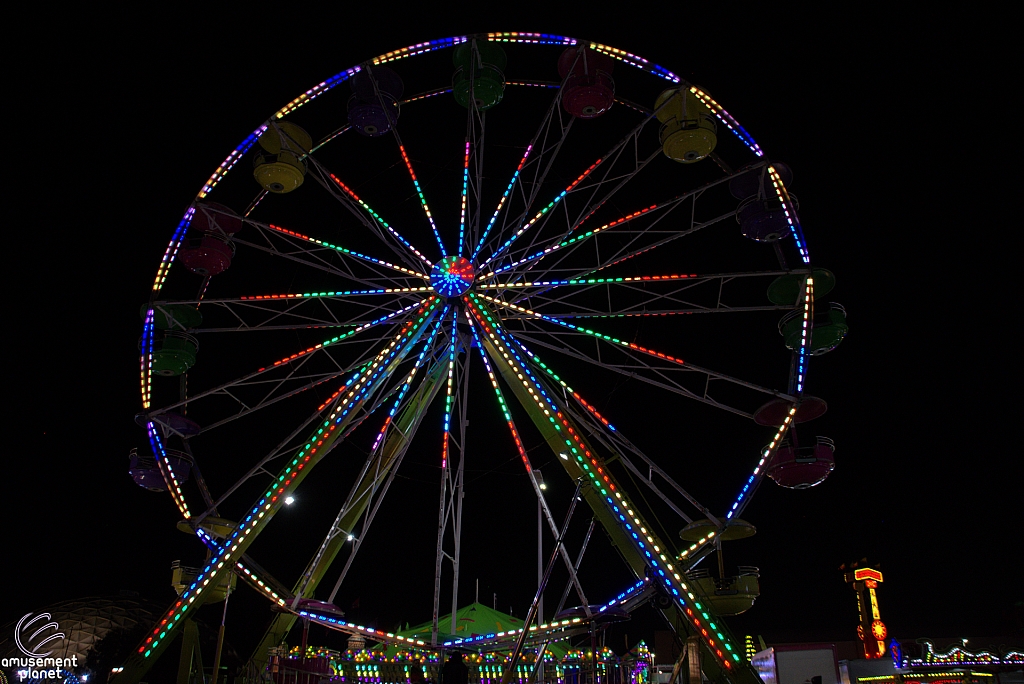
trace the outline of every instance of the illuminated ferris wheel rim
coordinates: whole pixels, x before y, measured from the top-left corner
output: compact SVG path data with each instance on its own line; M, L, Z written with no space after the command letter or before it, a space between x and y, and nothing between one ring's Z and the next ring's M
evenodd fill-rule
M511 32L459 36L418 44L383 54L364 63L341 72L309 89L280 109L263 125L242 141L216 170L197 195L195 202L187 211L174 234L160 265L152 291L144 329L142 364L142 387L144 407L149 410L151 374L147 372L146 363L147 351L146 340L149 335L148 355L152 356L152 330L155 313L154 306L197 207L197 203L207 198L214 189L227 175L238 161L256 142L259 137L297 109L348 80L367 66L380 66L402 59L460 45L474 40L501 43L516 43L562 45L569 47L585 45L594 50L611 58L674 84L680 84L681 92L685 90L699 98L722 124L758 158L763 158L763 152L753 139L732 116L699 88L686 84L671 72L636 55L595 42L578 40L573 38L548 34L519 33ZM428 335L425 326L421 327L416 338L417 343L425 333L432 341L437 334L440 325L448 316L448 306L434 296L439 294L446 299L459 302L475 336L479 333L490 335L491 339L487 344L499 346L503 343L508 346L507 351L518 358L533 357L533 353L520 345L516 348L511 346L511 342L498 329L497 322L488 314L496 314L500 311L522 317L533 317L560 325L566 325L552 317L516 304L516 300L505 302L491 296L490 291L525 287L534 285L547 287L571 284L590 284L594 279L571 279L530 281L526 283L509 281L501 282L496 278L502 272L511 270L523 262L508 266L501 271L496 269L488 272L487 267L494 255L485 261L474 264L462 257L460 240L459 258L466 264L459 264L461 272L450 271L447 276L435 268L441 264L434 264L406 243L423 264L423 271L415 272L400 267L406 274L425 281L428 286L397 288L413 303L394 314L407 315L413 311L429 319L438 318L438 323ZM809 314L813 305L813 284L811 278L807 278L804 311L804 333L799 350L799 377L796 394L774 393L792 403L789 412L779 427L768 449L762 455L760 461L729 512L722 518L725 525L744 507L752 490L763 474L763 466L772 451L781 441L790 424L802 392L806 363L808 336L811 324ZM258 503L248 518L239 522L236 530L227 539L227 543L222 546L207 534L205 541L214 551L215 559L204 570L192 588L183 594L184 601L179 601L170 614L172 619L177 619L202 591L204 575L209 582L232 556L232 550L228 545L241 534L244 540L285 491L283 490L272 497L272 491ZM192 516L184 499L184 494L175 478L170 460L166 456L161 440L159 422L151 419L146 424L154 450L158 456L163 455L160 465L169 475L168 487L185 519ZM791 232L803 263L809 268L809 258L803 239L802 232L785 187L774 168L769 163L763 162L778 194L778 198L786 209ZM678 360L662 353L615 340L619 343L638 351L670 360ZM339 293L313 293L313 296L344 296L349 292ZM695 556L707 544L703 542L690 550ZM677 599L685 610L688 602L676 592ZM400 340L403 335L411 339L408 329L404 328L396 340ZM367 365L363 365L356 374L367 376ZM435 230L443 256L445 252L444 244ZM670 578L665 578L666 584L672 592L674 584ZM145 647L139 651L147 653L158 646L154 642L148 651ZM239 565L240 574L253 574ZM300 479L297 470L288 481ZM202 539L205 533L198 526L196 530ZM668 279L668 276L653 276L654 280ZM676 584L682 582L678 572L675 576ZM484 244L482 238L473 257ZM555 404L551 401L550 406L553 412L557 412ZM616 501L608 497L609 505L615 506ZM548 383L552 382L551 377L540 376ZM385 293L383 287L381 294L394 294L395 290ZM292 465L303 469L296 460ZM653 560L653 566L658 567L658 560ZM211 304L218 300L203 300ZM648 542L653 544L653 538L648 536ZM583 329L578 326L570 325L567 327ZM372 294L368 289L361 294ZM548 369L549 376L557 377ZM249 528L245 529L246 523L251 521ZM418 299L423 295L427 295L427 299ZM189 601L189 591L194 591ZM644 547L643 541L639 541L640 547ZM217 557L223 557L218 565ZM714 636L711 640L714 651ZM729 667L727 657L724 664ZM719 633L720 641L725 638ZM704 541L710 541L712 534ZM738 651L728 648L734 654ZM694 274L686 277L699 277ZM523 362L522 370L527 366ZM273 593L265 589L266 594ZM542 383L535 386L542 388ZM621 492L616 495L621 499ZM693 618L700 622L700 617ZM641 524L638 518L636 524ZM584 331L593 334L590 330Z

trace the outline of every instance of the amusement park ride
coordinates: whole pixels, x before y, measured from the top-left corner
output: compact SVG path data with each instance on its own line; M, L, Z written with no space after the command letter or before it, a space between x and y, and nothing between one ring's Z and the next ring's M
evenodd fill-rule
M759 593L756 567L726 576L721 543L755 533L740 517L765 476L796 490L821 483L834 468L832 441L822 437L798 442L795 426L824 414L826 402L804 394L810 358L835 349L847 331L845 310L822 300L835 283L831 272L812 266L786 164L771 160L747 131L710 93L639 56L598 43L549 34L489 33L429 41L382 54L326 79L288 103L242 141L207 180L171 235L143 312L140 364L142 414L152 455L132 454L130 473L141 487L168 492L181 517L178 526L206 547L203 568L174 568L178 595L114 679L119 684L137 683L203 604L225 600L236 578L270 601L276 612L246 671L253 682L268 679L268 659L299 619L414 653L458 648L501 656L493 672L508 684L544 644L595 631L652 601L686 646L676 670L719 682L757 684L743 647L720 618L748 610ZM556 545L545 569L562 564L580 606L505 632L460 636L455 626L466 464L489 454L466 439L471 383L495 399L508 432ZM429 637L405 636L351 623L333 603L420 427L419 446L435 428L438 481L433 616ZM258 538L331 449L357 439L366 460L332 510L301 574L285 583L260 567ZM765 426L762 449L734 450L746 473L728 504L713 511L673 477L687 437L684 419L687 399L732 420ZM625 563L619 597L587 597L577 571L591 559L567 550L566 532L537 483L528 439L545 444ZM646 387L651 401L679 403L678 424L650 426L672 440L673 455L641 447L619 432L570 378L576 368L579 382L630 379ZM452 620L442 620L442 580L452 582ZM682 526L681 543L654 532L668 525ZM718 578L696 565L717 553ZM426 174L454 158L457 172ZM432 425L431 405L444 415Z

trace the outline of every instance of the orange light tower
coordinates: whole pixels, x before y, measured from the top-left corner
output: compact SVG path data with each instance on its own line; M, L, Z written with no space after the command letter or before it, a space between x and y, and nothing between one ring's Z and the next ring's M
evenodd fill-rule
M860 621L857 628L858 637L862 644L865 659L877 659L887 655L886 645L887 629L880 617L877 595L878 585L883 582L882 572L874 568L858 568L855 562L847 569L845 565L839 569L845 570L844 577L847 583L851 584L856 593Z

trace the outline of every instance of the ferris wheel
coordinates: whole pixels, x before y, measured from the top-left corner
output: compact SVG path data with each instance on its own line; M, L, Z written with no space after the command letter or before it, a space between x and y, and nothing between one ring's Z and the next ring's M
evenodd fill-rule
M301 617L353 635L414 647L509 648L527 637L555 639L613 605L658 598L679 629L699 640L706 671L737 680L755 676L719 615L741 612L692 571L696 564L751 527L739 519L765 475L790 488L814 486L832 472L832 444L822 437L810 446L796 442L793 425L824 413L824 402L804 394L810 357L832 351L847 333L845 310L821 300L834 283L831 273L811 265L787 166L772 159L708 91L637 55L595 42L553 34L484 33L429 41L379 55L323 81L288 103L242 141L211 175L174 229L142 313L140 376L144 425L152 456L133 452L130 472L140 486L169 493L185 529L207 548L206 567L176 570L177 598L116 679L137 682L199 605L223 599L234 576L251 585L278 610L253 660L259 665ZM533 632L461 638L439 620L448 583L456 612L463 518L494 513L462 511L466 467L485 467L491 447L474 443L470 410L495 441L514 449L552 538L565 536L537 476L538 458L563 469L624 560L629 588L608 604L589 602L565 545L557 543L550 563L562 564L582 605L575 618L539 623ZM387 496L412 448L438 472L422 533L437 539L431 638L420 639L349 623L333 603L380 511L404 510ZM259 542L272 518L293 502L311 471L348 443L347 460L362 459L320 511L321 542L310 549L287 549L308 559L299 576L276 578L263 567ZM735 448L730 459L745 472L727 502L701 503L701 482L687 482L671 461L703 426L686 422L689 408L764 431L758 448ZM678 416L628 436L589 392L629 381L630 403L656 405ZM665 510L681 522L683 542L655 531Z

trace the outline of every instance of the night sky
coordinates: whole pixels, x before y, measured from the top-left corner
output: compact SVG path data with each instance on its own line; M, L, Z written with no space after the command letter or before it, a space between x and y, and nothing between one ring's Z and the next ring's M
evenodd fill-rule
M996 41L980 48L981 29L936 9L932 17L723 12L701 16L667 4L662 10L598 10L578 20L523 11L495 17L392 17L395 6L350 15L292 8L211 18L181 12L154 20L100 16L22 17L24 26L40 27L32 48L8 75L8 213L5 461L12 470L5 499L3 622L61 600L130 590L164 605L171 602L169 563L201 564L201 546L178 531L170 497L140 490L126 473L129 449L145 449L145 432L137 425L139 312L170 234L203 181L233 147L271 113L316 82L377 54L423 40L487 30L544 31L595 40L642 55L705 87L745 126L772 158L790 164L814 264L834 271L838 283L829 298L847 307L851 332L837 350L812 362L808 391L827 400L830 411L803 432L836 440L836 471L820 487L791 492L766 481L745 515L759 535L726 547L726 563L760 566L763 592L752 611L727 621L736 634L762 634L767 641L855 639L856 604L837 567L865 557L886 575L879 595L883 619L896 636L1008 635L1021 630L1019 471L1012 380L1018 373L1009 272L1013 244L999 204L1011 195L992 180L1008 158L1004 126L984 102L999 93L992 66L1004 58ZM523 617L533 593L535 504L485 381L478 376L471 424L487 453L467 471L467 502L479 505L468 530L476 551L464 567L460 603L469 602L478 578L481 601ZM588 379L571 363L563 365L607 416L658 459L685 445L672 467L680 482L723 511L768 435L704 407L674 406L634 385ZM436 476L427 464L433 447L424 441L375 528L337 602L355 621L387 628L429 620L436 506L415 504L414 493L436 501ZM304 562L348 487L346 464L319 466L256 558L287 573ZM628 584L628 574L600 534L591 549L590 601L607 600ZM270 613L247 588L232 599L228 638L245 653ZM230 359L261 366L268 354L254 337L238 341ZM252 465L239 450L203 456L204 471L216 472L220 464ZM647 611L620 630L647 638L658 625ZM572 486L564 477L548 491L556 511L564 511ZM541 444L531 454L549 476L559 467ZM679 268L700 270L729 261L718 254ZM581 513L568 549L575 555L586 519ZM234 173L248 175L248 157Z

